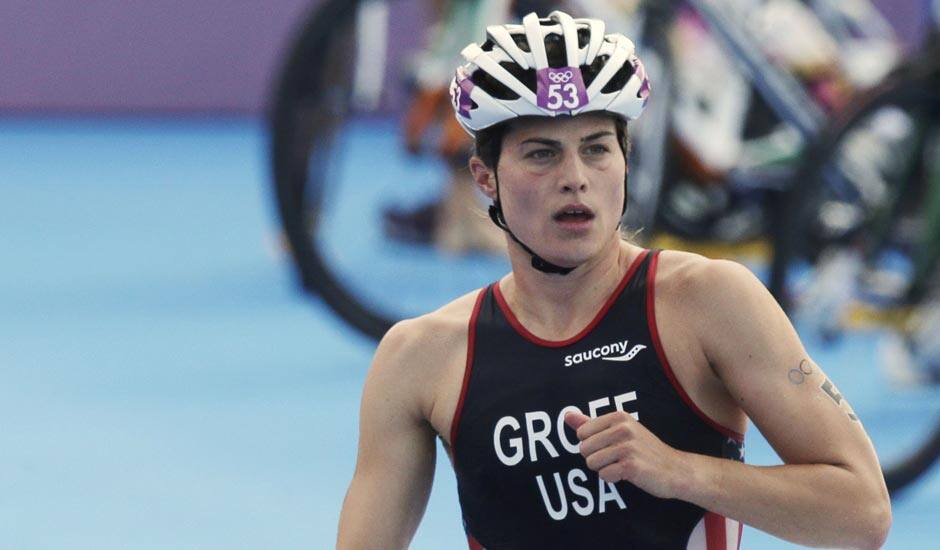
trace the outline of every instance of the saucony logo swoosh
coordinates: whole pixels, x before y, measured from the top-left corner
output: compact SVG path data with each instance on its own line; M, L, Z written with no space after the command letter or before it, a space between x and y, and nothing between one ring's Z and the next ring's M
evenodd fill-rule
M629 352L625 354L620 356L610 357L602 357L601 360L614 361L619 361L624 362L629 361L635 357L638 353L644 349L646 349L646 345L634 345Z
M564 365L568 367L582 363L594 359L600 359L612 361L625 362L632 360L638 353L648 346L642 345L635 345L627 351L628 347L628 340L622 341L596 347L588 351L575 353L564 357Z

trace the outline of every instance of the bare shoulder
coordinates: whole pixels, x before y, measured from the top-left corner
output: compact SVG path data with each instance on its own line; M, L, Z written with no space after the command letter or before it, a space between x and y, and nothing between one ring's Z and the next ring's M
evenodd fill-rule
M657 293L694 308L707 308L713 312L715 308L729 308L734 309L748 305L741 300L756 299L763 303L769 295L761 282L747 267L734 261L719 259L710 259L697 254L681 251L667 250L660 254L656 277Z
M461 297L430 313L396 323L386 334L381 341L377 354L399 357L403 355L413 359L420 359L426 356L439 357L441 353L450 348L458 341L466 339L469 320L480 290L476 290Z
M718 371L727 366L754 364L754 358L762 357L767 361L798 362L801 354L805 355L805 350L784 311L759 279L745 266L729 260L712 260L693 254L669 251L662 254L661 271L657 271L657 306L659 302L659 286L661 282L670 308L674 308L711 363Z
M734 261L709 259L699 255L676 251L665 251L661 255L656 277L657 307L663 306L673 312L673 318L680 319L687 335L698 341L702 350L713 360L718 358L716 347L740 351L752 345L766 346L769 340L778 339L785 335L795 348L799 348L799 342L786 315L764 285L747 267Z
M375 354L369 377L377 382L391 387L403 398L411 401L425 418L430 417L434 402L442 384L446 384L448 374L456 364L461 364L466 356L469 321L480 291L476 290L457 299L430 313L396 323L382 339Z

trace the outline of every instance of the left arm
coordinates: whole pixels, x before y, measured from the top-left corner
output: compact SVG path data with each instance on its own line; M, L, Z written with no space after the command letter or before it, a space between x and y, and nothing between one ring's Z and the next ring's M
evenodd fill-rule
M783 459L785 465L764 467L679 451L667 446L627 414L613 413L589 421L586 417L569 417L569 424L576 428L587 464L608 481L627 480L657 497L682 499L801 545L876 548L884 543L891 521L890 503L874 448L857 417L820 368L811 361L788 319L760 282L744 267L731 262L706 261L691 267L699 272L690 277L690 314L686 321L693 324L706 357L729 392Z

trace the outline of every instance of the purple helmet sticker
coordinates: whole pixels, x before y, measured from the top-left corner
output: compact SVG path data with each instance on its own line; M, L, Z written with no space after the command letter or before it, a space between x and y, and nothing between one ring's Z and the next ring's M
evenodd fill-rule
M470 118L470 111L473 107L473 101L470 97L470 92L472 92L474 87L473 82L467 74L459 68L450 87L450 100L454 107L460 115L465 118Z
M473 105L471 98L471 92L475 86L470 78L458 71L455 78L456 86L452 86L450 91L452 102L455 108L460 115L467 119L471 118L470 111Z
M563 67L561 68L545 68L537 71L537 106L556 112L575 110L588 104L586 89L580 69L575 67Z

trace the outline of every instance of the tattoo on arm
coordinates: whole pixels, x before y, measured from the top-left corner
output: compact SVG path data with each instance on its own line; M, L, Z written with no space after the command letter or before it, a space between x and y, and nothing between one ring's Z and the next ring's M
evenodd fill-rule
M824 393L832 399L840 408L847 409L846 413L851 420L858 422L859 420L852 409L848 402L844 400L843 396L837 391L832 383L829 379L826 379L824 383L820 387Z
M851 420L858 422L859 420L849 404L837 390L830 380L826 378L819 388L837 405L843 409ZM798 367L788 370L788 378L791 384L796 385L800 385L804 383L807 377L813 374L814 370L811 362L807 359L802 359Z
M788 377L790 382L795 385L801 385L805 380L805 378L813 373L812 364L806 359L802 359L798 367L790 370L788 373Z

